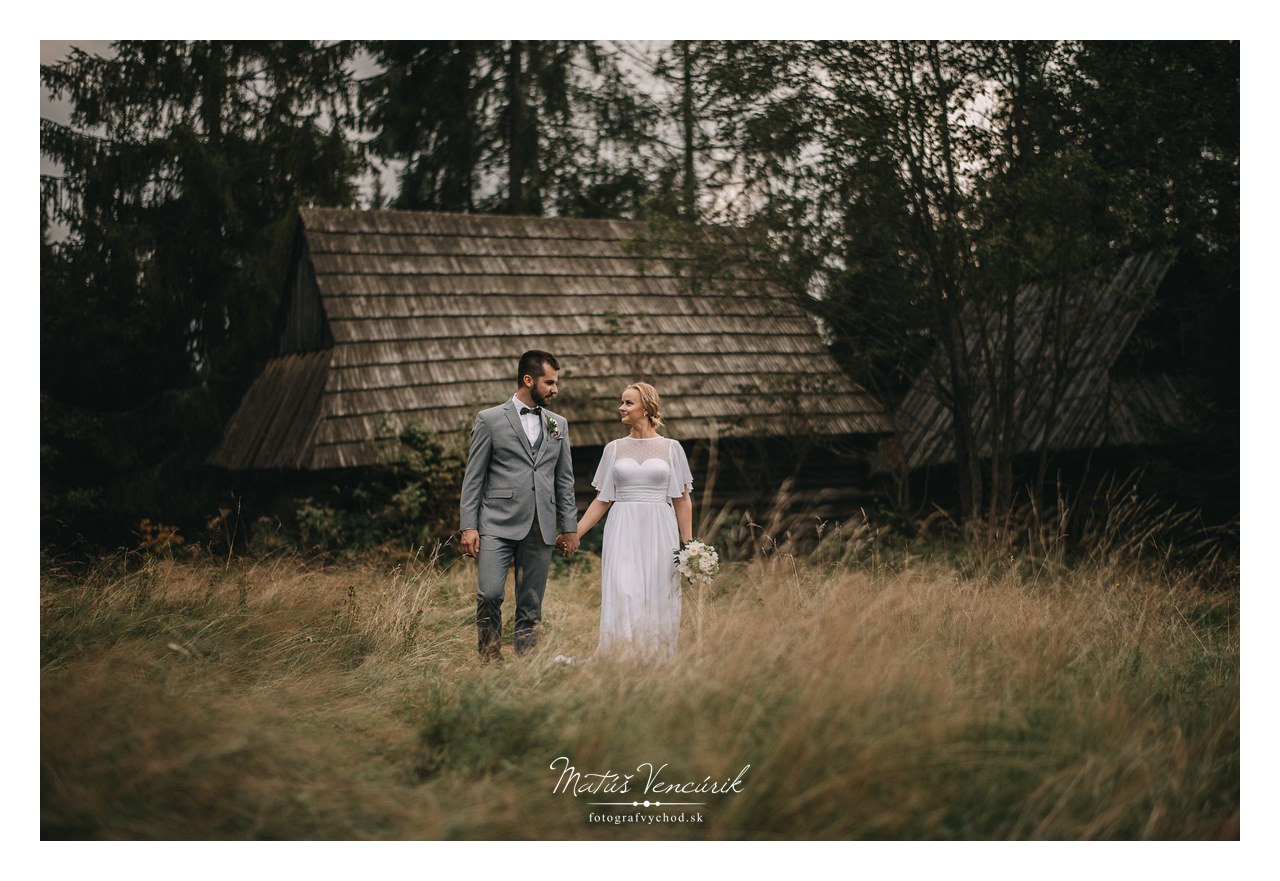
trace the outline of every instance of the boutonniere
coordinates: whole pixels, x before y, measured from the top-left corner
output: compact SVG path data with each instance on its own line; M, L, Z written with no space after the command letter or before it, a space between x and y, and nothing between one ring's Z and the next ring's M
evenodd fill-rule
M546 422L546 426L551 438L557 440L563 438L557 422L554 418L547 417Z

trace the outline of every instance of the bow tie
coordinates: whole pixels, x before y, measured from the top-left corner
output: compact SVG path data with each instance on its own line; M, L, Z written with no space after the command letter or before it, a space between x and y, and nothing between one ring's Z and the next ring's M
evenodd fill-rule
M533 408L522 407L520 410L520 415L525 415L531 413L537 415L541 415L542 410L541 407L537 407Z

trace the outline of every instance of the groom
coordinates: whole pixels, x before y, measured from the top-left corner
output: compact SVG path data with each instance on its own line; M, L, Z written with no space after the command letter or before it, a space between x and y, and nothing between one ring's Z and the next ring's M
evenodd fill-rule
M516 602L514 644L517 655L525 654L537 644L542 602L553 544L559 545L567 556L577 550L577 513L566 419L544 408L558 391L559 361L547 351L532 350L522 354L517 371L517 391L505 404L481 411L474 422L469 456L460 494L461 551L478 559L477 621L479 654L486 659L501 659L501 610L508 571L514 562Z

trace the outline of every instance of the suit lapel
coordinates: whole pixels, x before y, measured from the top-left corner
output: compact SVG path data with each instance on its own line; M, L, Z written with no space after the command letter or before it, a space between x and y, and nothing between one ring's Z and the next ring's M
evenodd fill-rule
M524 430L517 408L516 401L513 399L508 402L505 412L515 434L518 442L521 447L529 457L531 461L534 461L534 454L530 446L527 435Z

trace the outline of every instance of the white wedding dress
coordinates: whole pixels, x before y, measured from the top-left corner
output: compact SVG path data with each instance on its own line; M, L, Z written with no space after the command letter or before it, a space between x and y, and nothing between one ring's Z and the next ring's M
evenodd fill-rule
M612 502L606 518L603 540L601 622L597 654L631 653L647 659L664 660L674 658L679 632L681 608L681 585L674 558L681 542L672 501L692 489L692 477L684 450L677 441L662 437L640 439L627 437L610 442L605 448L593 482L600 500Z

